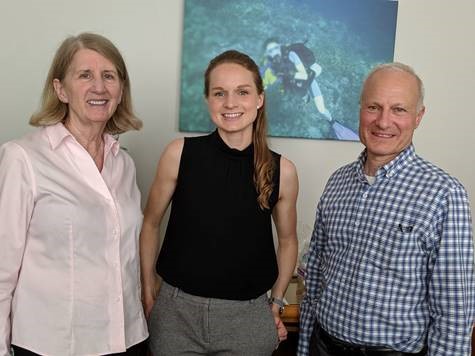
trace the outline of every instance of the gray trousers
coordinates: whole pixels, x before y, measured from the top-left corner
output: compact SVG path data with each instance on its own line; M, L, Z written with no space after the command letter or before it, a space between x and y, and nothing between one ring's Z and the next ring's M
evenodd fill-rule
M278 335L273 316L265 294L254 300L240 301L206 298L190 295L162 281L162 283L157 300L152 310L149 322L149 346L154 356L195 355L208 355L223 356L227 355L254 356L270 356L278 344Z

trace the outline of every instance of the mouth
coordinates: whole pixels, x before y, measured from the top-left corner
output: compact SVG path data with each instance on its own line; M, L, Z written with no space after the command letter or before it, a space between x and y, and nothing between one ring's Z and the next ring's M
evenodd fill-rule
M107 104L108 100L104 99L96 99L94 100L87 100L87 102L89 105L96 106L103 106Z
M372 132L373 136L375 136L379 138L385 139L389 139L394 137L395 136L394 134L379 132Z
M225 113L221 114L224 119L227 120L233 120L238 118L242 116L244 114L241 112L237 112L239 113Z

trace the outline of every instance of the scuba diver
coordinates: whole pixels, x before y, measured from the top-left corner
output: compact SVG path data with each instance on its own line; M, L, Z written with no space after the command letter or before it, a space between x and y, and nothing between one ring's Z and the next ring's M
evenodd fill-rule
M325 105L322 93L316 79L322 73L322 67L318 64L312 51L303 43L295 43L287 45L280 44L278 40L271 38L264 43L265 63L264 70L262 74L265 88L280 81L285 90L301 95L307 102L312 99L317 109L330 124L337 138L341 140L359 140L359 136L355 132L333 119L331 114Z

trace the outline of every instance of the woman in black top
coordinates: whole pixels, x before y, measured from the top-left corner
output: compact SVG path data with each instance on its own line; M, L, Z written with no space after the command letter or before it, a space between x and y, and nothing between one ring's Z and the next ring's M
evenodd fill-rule
M210 135L175 140L168 145L159 162L156 176L149 195L141 235L141 255L143 302L146 314L150 319L150 345L155 356L191 354L200 355L270 355L278 342L287 338L287 332L280 318L283 296L295 267L297 252L296 219L296 205L298 182L295 166L287 159L269 150L266 137L265 101L262 80L256 63L245 54L233 50L222 53L211 61L205 73L205 95L211 119L218 129ZM172 205L165 238L156 264L159 242L159 227L170 201ZM271 220L275 222L278 238L277 255L274 250ZM269 305L265 294L269 289L272 297Z

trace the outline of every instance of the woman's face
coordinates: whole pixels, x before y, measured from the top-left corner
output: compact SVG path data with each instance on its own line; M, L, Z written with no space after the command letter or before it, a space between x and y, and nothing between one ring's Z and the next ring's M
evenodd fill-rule
M206 98L211 119L218 128L226 133L243 132L250 134L252 139L252 125L256 118L257 114L257 109L262 106L264 98L264 94L258 94L252 72L240 65L232 63L223 63L214 68L210 73L208 98Z
M122 97L123 86L116 68L112 62L97 52L89 49L80 49L74 56L63 82L55 78L53 83L56 93L61 101L68 104L68 115L67 120L71 120L76 121L76 124L89 125L92 123L98 123L105 124L111 118L120 102Z

